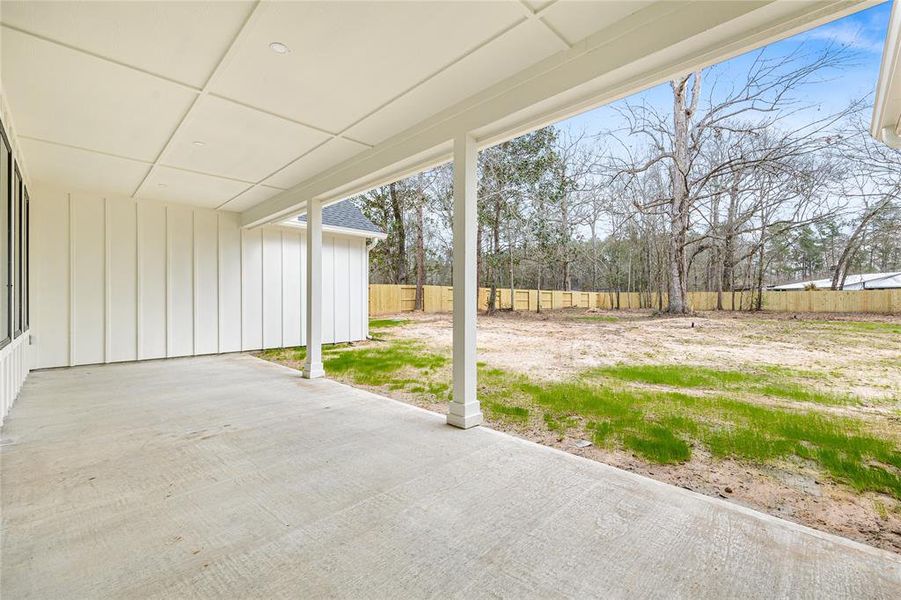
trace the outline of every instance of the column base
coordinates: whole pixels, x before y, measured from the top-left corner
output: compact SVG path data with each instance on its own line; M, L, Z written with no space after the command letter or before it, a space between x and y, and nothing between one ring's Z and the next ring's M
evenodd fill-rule
M451 402L447 418L447 423L458 428L467 429L481 425L483 418L478 401L465 404Z
M315 363L305 363L303 369L303 378L310 379L321 378L325 376L324 368L321 362Z

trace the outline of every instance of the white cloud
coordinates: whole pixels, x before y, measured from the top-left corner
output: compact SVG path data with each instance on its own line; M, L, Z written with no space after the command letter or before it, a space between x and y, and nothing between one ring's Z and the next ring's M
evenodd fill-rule
M881 54L883 50L883 41L868 34L860 23L839 22L810 31L807 35L808 39L815 40L820 40L837 44L837 45L864 52Z

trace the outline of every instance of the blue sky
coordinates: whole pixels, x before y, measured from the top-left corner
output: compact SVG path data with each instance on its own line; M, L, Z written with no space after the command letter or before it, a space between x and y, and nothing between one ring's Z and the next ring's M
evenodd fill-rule
M845 46L854 55L853 64L838 72L826 73L823 81L806 86L797 100L810 107L807 116L799 115L795 118L815 120L817 112L827 114L840 110L856 99L866 96L871 98L877 82L883 46L892 4L887 2L768 46L765 50L766 56L776 56L790 53L803 44L806 49L815 52L831 44ZM624 102L620 101L578 115L558 124L561 128L593 134L606 130L618 129L624 124L613 108ZM712 68L711 74L716 73L718 84L724 86L746 74L750 62L759 50L724 62ZM667 83L630 96L627 101L634 103L645 102L671 111L672 96Z

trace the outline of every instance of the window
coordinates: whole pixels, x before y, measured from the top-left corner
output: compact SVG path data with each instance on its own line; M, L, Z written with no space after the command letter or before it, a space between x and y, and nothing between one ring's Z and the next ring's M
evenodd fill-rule
M30 207L29 196L16 163L13 157L9 141L0 122L0 291L6 291L0 294L0 347L9 343L13 337L17 337L29 328L29 284L28 280L29 266L29 213Z
M30 198L26 187L23 191L24 200L23 215L23 236L24 242L23 249L24 265L23 272L24 281L22 287L22 293L23 330L28 330L30 326L30 229L29 225L30 221Z
M17 313L16 332L17 336L27 329L26 280L28 275L27 270L26 242L27 230L27 191L17 169L16 173L18 185L17 197L16 246L17 261L15 282Z
M21 232L21 217L23 184L17 164L14 164L14 179L12 220L11 235L13 239L13 261L12 284L11 289L13 300L12 304L13 326L15 330L14 337L18 337L22 333L21 304L18 297L21 289L22 273Z
M1 124L0 127L0 348L10 342L11 311L12 299L10 285L11 262L10 258L11 244L11 222L10 215L12 204L12 156L10 147Z

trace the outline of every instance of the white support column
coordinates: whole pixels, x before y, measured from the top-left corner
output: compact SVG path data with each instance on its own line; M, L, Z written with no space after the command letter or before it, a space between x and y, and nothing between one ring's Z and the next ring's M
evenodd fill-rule
M306 235L307 255L306 286L306 359L304 363L303 376L309 379L323 377L325 373L322 364L321 338L322 318L322 207L319 202L311 199L307 204L307 213L306 217L307 227Z
M453 217L453 397L447 418L449 424L465 429L482 424L482 415L476 393L476 342L477 292L476 253L477 219L477 151L475 141L469 134L463 134L454 139L454 194Z

